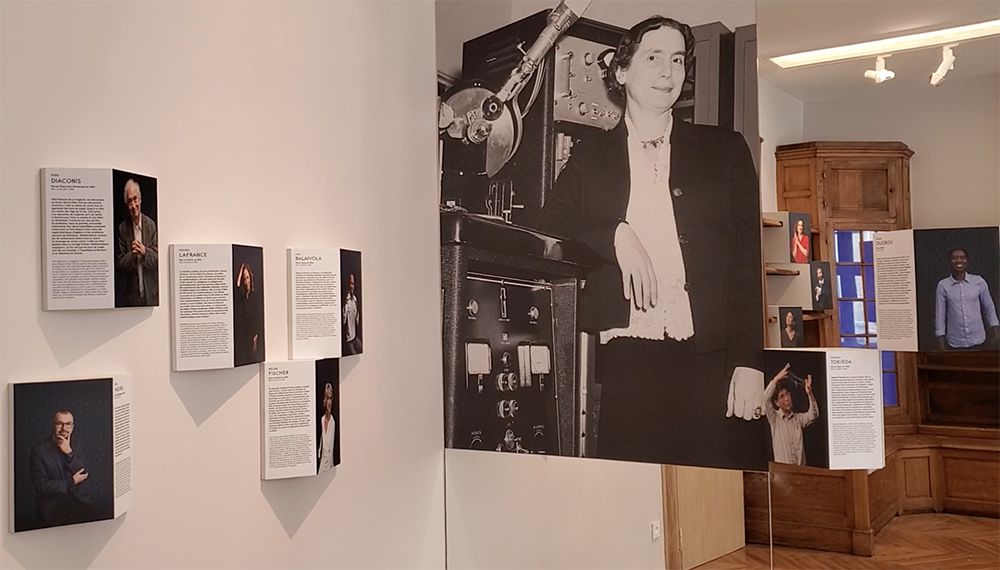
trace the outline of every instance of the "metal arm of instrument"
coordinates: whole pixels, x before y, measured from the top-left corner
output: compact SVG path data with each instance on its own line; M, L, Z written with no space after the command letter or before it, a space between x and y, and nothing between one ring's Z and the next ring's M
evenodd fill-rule
M501 103L506 103L517 96L529 80L543 58L554 45L557 40L572 24L576 22L589 5L592 0L562 0L558 6L552 10L548 16L546 26L521 60L497 95Z
M521 113L517 104L517 96L538 69L539 64L558 39L580 16L589 5L592 0L561 0L548 16L547 24L497 94L478 85L462 89L452 94L441 105L439 111L439 130L451 137L472 145L486 144L484 172L491 178L508 162L519 145L521 134Z

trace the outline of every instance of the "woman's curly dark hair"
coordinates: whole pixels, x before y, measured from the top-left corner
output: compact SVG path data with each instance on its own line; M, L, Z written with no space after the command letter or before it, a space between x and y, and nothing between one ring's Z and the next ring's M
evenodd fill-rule
M685 69L686 75L690 80L694 61L695 38L689 26L673 19L657 15L649 18L635 25L623 36L617 49L605 73L604 80L607 89L612 98L620 103L625 103L625 87L617 81L616 74L618 69L628 69L645 33L664 27L672 28L680 32L684 39L685 45Z

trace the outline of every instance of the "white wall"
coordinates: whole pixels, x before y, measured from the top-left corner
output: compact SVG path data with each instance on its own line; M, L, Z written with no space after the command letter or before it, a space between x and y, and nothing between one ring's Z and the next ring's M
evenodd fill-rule
M787 93L758 77L758 106L760 137L763 139L761 145L760 185L762 212L777 212L776 189L776 175L775 150L778 145L797 143L803 141L804 106L802 102Z
M949 78L936 89L923 82L907 86L902 86L870 95L806 103L804 110L804 140L879 140L902 141L916 152L911 159L911 185L912 219L914 228L956 227L1000 224L1000 74L974 78Z
M451 569L481 568L566 569L603 568L665 568L664 538L652 539L650 523L662 520L661 467L654 465L588 459L504 454L449 449L446 454L448 468L446 482L448 533L448 564Z
M1 568L105 567L114 568L284 568L441 567L445 564L441 372L439 329L438 218L435 202L434 8L429 2L3 2L0 6L0 264L4 269L0 307L0 383L132 372L135 509L117 521L7 535L8 497L3 497ZM320 477L264 483L259 480L258 367L199 373L169 372L169 295L163 293L159 309L46 313L40 310L38 169L45 166L115 167L158 177L161 253L169 243L234 241L265 246L268 357L286 358L285 247L346 246L364 251L366 353L345 360L342 369L342 466ZM167 263L161 261L160 288L167 293ZM0 470L6 478L8 460L4 452Z

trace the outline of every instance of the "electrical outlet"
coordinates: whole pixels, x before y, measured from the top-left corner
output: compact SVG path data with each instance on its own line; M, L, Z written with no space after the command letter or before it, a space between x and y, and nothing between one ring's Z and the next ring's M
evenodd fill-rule
M650 523L651 533L651 540L655 541L661 537L662 532L661 525L661 521L654 521Z

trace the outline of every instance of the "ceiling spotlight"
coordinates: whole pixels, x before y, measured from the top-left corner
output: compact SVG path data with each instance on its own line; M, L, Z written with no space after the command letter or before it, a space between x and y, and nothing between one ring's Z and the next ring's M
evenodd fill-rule
M938 67L936 71L931 74L930 79L930 84L933 86L938 86L945 78L949 70L954 68L955 57L952 50L955 45L943 46L943 58L941 63Z
M886 55L884 56L878 56L876 60L876 70L867 70L864 75L866 78L874 80L876 84L881 83L894 77L894 72L885 68L885 58L890 56Z

